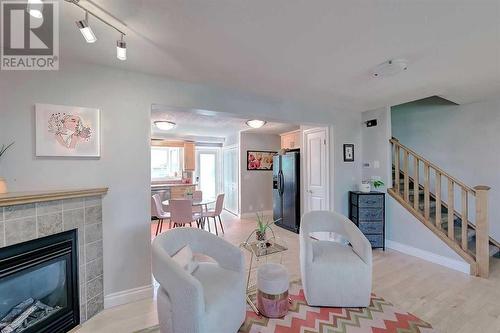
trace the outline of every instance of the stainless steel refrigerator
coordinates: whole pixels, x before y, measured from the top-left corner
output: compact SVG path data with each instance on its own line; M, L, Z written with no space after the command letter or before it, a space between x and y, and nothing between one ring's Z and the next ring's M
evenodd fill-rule
M274 220L281 219L275 224L298 234L300 223L300 153L297 151L291 151L283 155L277 155L273 157L273 214Z

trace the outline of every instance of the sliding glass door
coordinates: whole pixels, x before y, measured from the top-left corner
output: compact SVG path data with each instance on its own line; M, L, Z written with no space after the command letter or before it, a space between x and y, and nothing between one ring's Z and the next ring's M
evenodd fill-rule
M231 146L229 147L224 147L222 156L223 170L223 190L225 194L225 203L224 208L228 211L234 214L239 214L239 146Z

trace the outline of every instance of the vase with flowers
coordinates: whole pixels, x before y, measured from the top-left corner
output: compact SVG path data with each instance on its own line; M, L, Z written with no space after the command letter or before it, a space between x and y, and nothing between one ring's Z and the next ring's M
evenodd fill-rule
M14 143L13 141L12 143L11 143L7 145L3 144L0 149L0 161L3 155L4 156L6 152ZM7 187L6 182L4 178L0 177L0 193L6 193L7 191Z

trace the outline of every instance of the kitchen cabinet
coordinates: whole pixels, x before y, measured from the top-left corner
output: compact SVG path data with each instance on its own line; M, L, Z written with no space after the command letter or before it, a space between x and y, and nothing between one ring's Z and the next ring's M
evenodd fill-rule
M301 133L300 129L295 131L288 132L286 133L280 134L281 138L281 148L284 149L300 149L301 147Z
M184 170L189 171L194 171L196 167L195 149L195 145L194 142L184 142Z

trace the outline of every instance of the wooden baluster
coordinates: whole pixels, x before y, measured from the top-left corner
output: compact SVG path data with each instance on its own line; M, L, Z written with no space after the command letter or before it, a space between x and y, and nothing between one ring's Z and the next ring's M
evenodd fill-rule
M429 164L425 163L424 164L424 216L426 220L430 220L430 169Z
M403 150L403 162L404 182L404 201L409 202L409 155L407 150Z
M467 190L462 187L461 196L461 203L462 207L461 214L461 241L462 249L467 250L468 248L468 236L467 238L468 232L468 194Z
M420 192L419 183L419 160L417 156L414 156L414 183L413 187L414 199L414 207L415 211L419 212L419 190Z
M439 230L441 227L442 217L441 210L442 206L441 197L441 173L438 171L436 171L436 182L435 189L436 207L435 211L436 213L435 220L436 226Z
M476 192L476 259L478 272L478 276L486 278L489 276L489 229L488 204L488 194L491 187L485 186L477 186L473 188Z
M400 148L398 144L395 144L395 152L394 156L395 160L394 159L395 165L395 186L396 192L399 197L400 193Z
M455 239L454 228L454 183L452 179L448 178L448 237L453 240Z

